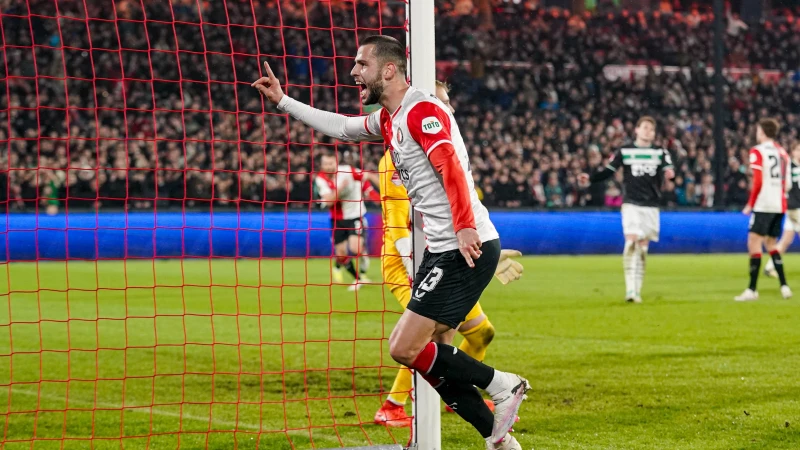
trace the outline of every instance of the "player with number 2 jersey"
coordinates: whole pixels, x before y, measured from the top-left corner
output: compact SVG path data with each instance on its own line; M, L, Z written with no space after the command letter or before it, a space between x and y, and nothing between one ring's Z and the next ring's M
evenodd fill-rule
M751 149L749 154L750 168L752 172L752 185L751 194L743 213L750 216L748 239L750 283L743 293L735 297L736 302L758 300L757 283L761 262L763 246L769 252L780 282L782 298L788 299L793 295L786 280L781 253L777 246L777 238L781 235L784 217L787 208L786 193L791 187L790 162L787 153L775 140L779 130L779 124L773 119L761 119L756 128L756 137L757 145Z

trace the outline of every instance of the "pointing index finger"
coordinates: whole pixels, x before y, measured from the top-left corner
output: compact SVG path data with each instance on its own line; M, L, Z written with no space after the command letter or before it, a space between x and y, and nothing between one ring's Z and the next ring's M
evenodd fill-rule
M267 61L265 61L263 62L266 73L269 78L276 78L269 65Z

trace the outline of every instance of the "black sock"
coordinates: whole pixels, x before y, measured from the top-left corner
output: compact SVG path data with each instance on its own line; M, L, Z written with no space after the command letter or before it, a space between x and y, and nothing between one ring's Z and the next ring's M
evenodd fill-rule
M781 254L776 250L770 253L780 282L781 286L787 285Z
M335 267L338 269L342 267L342 265L338 258L335 261Z
M344 266L348 272L349 273L358 281L359 277L355 268L352 257L350 258L346 264Z
M481 395L473 385L455 383L451 381L444 380L439 386L435 388L443 400L450 408L467 422L471 424L484 438L491 436L494 420L494 416L484 401Z
M432 377L445 379L451 382L472 385L485 390L494 377L494 369L478 361L462 351L460 351L455 347L446 344L436 343L437 349L437 353L432 365L427 374Z
M750 283L749 288L754 291L756 290L757 281L758 279L761 262L761 254L751 254L750 257L749 268L750 266Z

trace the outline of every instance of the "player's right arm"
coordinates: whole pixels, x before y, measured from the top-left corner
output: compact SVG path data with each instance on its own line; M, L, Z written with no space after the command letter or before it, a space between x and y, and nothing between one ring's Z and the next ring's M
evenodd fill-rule
M590 183L594 183L603 181L613 176L619 169L622 165L622 156L621 149L617 149L617 150L609 161L603 169L596 171L587 178Z
M751 193L748 202L743 211L744 214L749 215L751 212L760 193L763 181L763 177L762 175L763 171L762 167L763 163L761 153L755 148L751 148L749 156L750 166L753 176Z
M322 208L326 208L332 205L337 200L336 195L333 189L331 189L327 181L320 176L315 177L315 184L316 190L319 196L319 203Z
M266 98L281 110L289 114L317 131L334 138L346 141L354 141L375 140L381 138L380 127L380 110L366 116L351 117L325 111L315 108L293 99L283 93L279 81L265 60L264 67L266 75L250 85L255 88Z
M454 231L458 240L459 250L470 268L475 268L474 260L479 258L482 252L480 248L482 244L477 229L476 222L472 208L466 173L451 138L451 127L449 115L437 104L427 101L422 101L411 107L406 117L408 129L411 136L422 149L439 177L450 206Z

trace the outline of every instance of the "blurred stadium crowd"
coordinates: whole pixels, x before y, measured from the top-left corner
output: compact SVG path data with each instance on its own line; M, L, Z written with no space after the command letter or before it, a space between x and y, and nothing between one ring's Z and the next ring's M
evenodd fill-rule
M348 114L359 114L358 93L349 75L357 40L380 29L403 40L403 3L366 1L290 2L221 1L198 3L193 0L96 2L31 0L26 2L0 1L4 46L0 102L1 160L0 201L11 210L103 207L238 206L243 209L306 208L313 197L311 174L316 155L336 149L344 162L376 171L382 145L336 143L267 108L249 84L260 76L260 59L269 61L279 78L289 79L288 94L318 107ZM498 207L612 207L621 204L620 179L588 188L578 186L575 175L604 163L613 150L628 139L638 116L649 113L659 120L660 143L672 152L679 175L665 186L664 206L714 207L715 196L712 129L711 16L696 10L678 13L570 15L562 11L538 9L532 2L501 2L488 17L468 2L438 1L436 36L440 78L452 83L452 102L471 155L475 181L486 205ZM726 18L727 67L732 67L725 82L727 167L724 199L731 208L747 201L746 157L758 116L777 116L785 128L780 138L787 147L796 140L800 109L800 22L790 15L749 27L732 14ZM664 66L678 66L680 70L660 70Z

